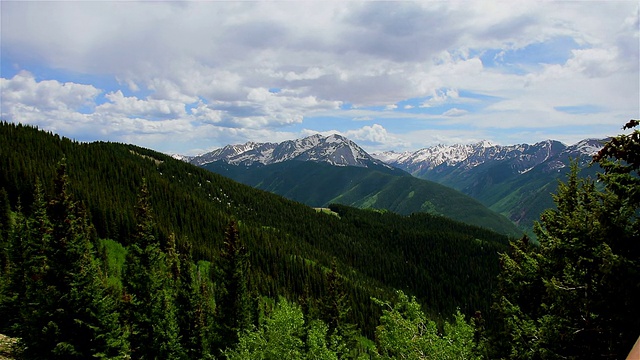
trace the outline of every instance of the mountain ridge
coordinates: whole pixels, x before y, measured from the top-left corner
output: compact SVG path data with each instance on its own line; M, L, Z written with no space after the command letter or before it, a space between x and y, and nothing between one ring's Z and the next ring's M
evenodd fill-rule
M538 219L543 209L555 207L551 195L555 190L558 180L567 174L571 160L577 162L584 176L595 176L594 171L589 165L594 154L600 150L606 139L584 139L572 145L566 145L556 140L546 140L532 145L522 144L505 146L495 145L488 147L486 141L469 145L438 146L422 149L415 152L372 154L372 156L386 159L390 165L404 170L417 177L449 186L473 197L489 208L506 216L525 230L530 230L534 221ZM438 158L438 154L448 154L446 159Z
M275 143L262 143L248 142L244 144L229 145L205 154L183 160L202 167L212 164L210 169L248 184L282 193L291 189L283 189L273 184L292 181L282 177L299 175L291 175L286 171L269 174L269 184L265 183L259 176L266 176L267 172L257 173L255 167L266 166L289 161L309 161L345 167L353 166L370 168L398 175L402 173L450 187L472 197L490 209L505 216L528 232L544 209L554 207L551 195L555 190L558 181L567 173L571 159L578 162L587 177L595 172L587 167L592 157L607 139L585 139L569 146L557 140L546 140L531 144L497 145L485 140L471 144L438 145L413 151L399 152L388 151L369 154L352 141L336 134L328 136L317 134L306 138ZM364 199L354 199L352 189L341 183L334 183L351 194L336 194L332 198L338 200L350 199L349 205L366 207L371 204L373 193L363 195ZM308 203L307 199L298 197L296 200ZM220 162L230 164L233 168L223 166ZM380 186L386 186L389 182L383 182ZM248 179L256 175L258 179ZM324 189L333 184L325 184ZM241 174L245 170L249 175ZM312 185L309 190L316 188Z
M380 166L390 168L390 166L370 155L354 142L338 134L326 136L316 134L304 138L293 140L288 140L278 143L265 143L247 142L243 144L228 145L210 152L187 159L190 163L199 166L221 160L233 165L251 166L255 164L262 165L268 165L291 160L304 161L325 162L335 166L354 166L361 167Z
M507 160L519 157L524 162L541 163L552 157L568 150L572 152L592 156L600 149L594 142L604 142L604 139L584 139L572 145L568 145L556 140L549 139L533 144L497 145L485 140L476 143L445 145L441 144L412 151L399 152L389 151L371 153L371 156L387 163L401 168L415 175L426 170L432 170L440 165L453 166L462 163L468 168L473 167L490 160ZM546 156L542 160L540 156L546 152Z

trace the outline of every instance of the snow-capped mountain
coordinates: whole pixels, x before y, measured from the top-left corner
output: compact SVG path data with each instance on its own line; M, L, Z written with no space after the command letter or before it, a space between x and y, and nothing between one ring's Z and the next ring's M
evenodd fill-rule
M406 171L417 177L437 182L454 188L475 198L493 210L508 216L511 220L528 229L543 209L554 207L550 193L554 192L558 181L563 179L569 168L570 159L578 161L587 175L595 176L595 169L584 166L590 162L594 154L600 150L606 140L588 139L569 146L557 141L549 140L530 145L526 144L504 146L492 144L486 141L467 145L439 145L412 152L399 153L391 152L372 154L376 158L383 160L393 166Z
M448 168L458 168L469 170L477 166L491 162L508 162L515 173L523 173L550 160L571 157L577 158L585 156L592 156L602 148L603 140L587 139L570 146L554 140L548 140L531 145L527 144L522 144L505 146L495 145L487 141L483 141L473 144L436 145L413 152L405 152L399 153L391 151L371 154L372 156L391 165L407 171L416 176L423 177L425 173L433 171L441 172Z
M326 136L317 134L302 139L290 140L279 143L259 143L249 142L239 145L229 145L211 152L194 157L189 162L195 165L199 166L218 161L223 161L233 165L241 165L248 166L256 164L267 165L290 160L324 162L337 166L350 166L367 167L375 165L390 167L383 162L374 158L352 141L337 134Z
M190 162L193 157L193 156L184 155L178 154L170 154L171 157L177 160L183 161L186 162Z
M506 216L524 228L529 228L543 210L555 206L550 195L568 172L570 159L578 160L581 166L589 163L593 155L601 149L606 140L588 139L569 146L558 141L548 140L532 144L522 144L503 146L484 141L473 144L439 145L412 152L383 152L370 155L353 142L339 135L314 135L306 138L275 143L261 143L249 142L237 145L229 145L211 152L184 160L194 164L250 184L270 184L274 186L299 179L301 175L299 168L302 162L326 163L342 167L351 166L380 170L384 166L384 172L389 174L398 171L397 175L406 176L405 171L419 178L430 180L455 189L474 198L491 209ZM328 179L330 170L322 168L305 167L307 173L313 171L315 180ZM311 193L325 187L313 188L311 180L306 180L305 196L316 195ZM596 167L583 167L584 176L595 176ZM275 170L267 166L275 164L284 165ZM291 185L288 189L279 189L288 194L295 186ZM299 164L284 163L295 159ZM345 178L353 180L353 173ZM335 193L336 199L343 195Z

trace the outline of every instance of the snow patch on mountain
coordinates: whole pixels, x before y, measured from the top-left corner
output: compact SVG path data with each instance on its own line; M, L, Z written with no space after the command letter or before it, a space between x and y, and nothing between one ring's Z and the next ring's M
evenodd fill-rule
M548 140L531 145L527 144L520 144L504 146L493 144L486 140L471 144L438 145L418 150L414 152L406 152L398 153L391 151L387 152L373 153L372 156L391 165L417 175L429 171L446 168L459 167L467 170L489 162L495 162L508 161L513 171L522 174L527 173L537 166L559 156L572 156L577 157L592 156L602 148L603 140L587 139L570 146L564 144L558 141ZM549 165L549 169L557 169L558 165Z
M229 145L211 152L197 156L189 162L199 166L216 161L224 161L230 164L249 166L255 164L267 165L291 160L325 162L337 166L352 166L367 167L373 164L390 168L387 164L374 158L352 141L337 134L326 136L318 134L301 139L290 140L279 143L259 143L249 142L238 145Z

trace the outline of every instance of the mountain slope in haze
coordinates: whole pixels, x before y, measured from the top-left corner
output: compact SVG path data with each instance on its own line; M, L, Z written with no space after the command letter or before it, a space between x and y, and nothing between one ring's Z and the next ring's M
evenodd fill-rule
M0 188L6 189L13 211L21 204L23 211L30 211L36 182L42 184L44 193L52 194L57 164L64 156L66 160L70 193L84 204L100 238L114 240L126 246L136 226L134 212L139 190L144 178L148 188L153 209L156 234L161 244L166 244L170 235L174 233L178 243L190 242L195 259L216 263L224 240L224 232L232 219L237 223L240 238L245 242L249 255L249 286L252 293L273 297L284 296L290 299L311 298L316 302L326 294L326 273L334 259L343 278L347 303L351 310L350 320L371 337L381 310L370 298L390 299L394 289L401 289L416 296L428 309L429 313L441 319L454 313L458 307L468 316L479 310L488 315L499 267L498 252L506 251L507 237L486 229L423 213L404 216L340 206L333 206L339 217L320 213L304 205L267 192L250 187L157 152L131 145L100 142L80 143L27 126L0 122Z
M203 168L260 189L272 192L314 207L325 207L333 203L337 203L362 208L383 209L406 215L417 212L425 212L440 215L470 224L485 227L501 233L516 236L522 234L515 225L503 216L488 209L476 200L455 190L433 182L416 178L404 172L393 173L383 168L369 168L349 166L333 166L327 163L320 163L305 161L286 161L269 165L248 167L230 164L222 161L205 164Z
M582 175L594 175L596 169L587 167L592 157L602 146L605 140L587 139L570 146L557 141L549 140L532 145L524 144L508 146L494 145L485 141L476 144L444 146L440 145L411 152L400 153L388 152L372 154L377 158L418 177L449 186L473 197L493 210L505 215L525 229L530 228L543 210L554 206L551 195L556 190L558 179L562 179L568 172L570 159L577 160L582 169Z

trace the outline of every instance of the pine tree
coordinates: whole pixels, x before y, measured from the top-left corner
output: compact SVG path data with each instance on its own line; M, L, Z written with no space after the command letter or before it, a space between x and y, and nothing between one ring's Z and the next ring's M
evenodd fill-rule
M30 348L25 355L38 358L50 353L56 344L55 334L50 333L48 324L56 305L50 303L60 296L53 287L49 286L46 282L47 275L50 271L51 263L50 259L52 242L52 225L47 214L47 205L43 189L39 181L37 181L32 208L32 216L28 219L19 221L13 236L12 247L12 283L14 303L12 307L17 311L17 317L14 321L14 333L21 339L19 345L24 348ZM36 334L41 341L37 343Z
M154 234L154 224L149 193L145 179L143 183L138 197L136 209L136 231L128 248L123 280L126 318L130 329L130 340L132 347L132 358L139 359L159 359L166 358L176 359L183 358L184 354L179 339L179 329L176 316L175 295L165 254L161 251L159 242Z
M593 180L578 178L578 166L574 164L566 182L560 184L554 198L557 208L544 211L534 230L540 243L539 248L526 243L512 244L512 254L502 254L501 292L495 305L504 321L505 341L498 351L502 356L513 358L563 358L576 359L597 357L611 359L624 358L635 341L640 323L640 311L636 295L640 289L640 240L639 236L640 190L638 151L640 147L640 133L636 130L632 135L622 135L610 141L594 159L603 165L604 173L598 176L604 187L601 191ZM639 125L632 121L627 127Z
M4 276L7 271L9 252L9 235L12 224L11 217L11 210L7 192L4 188L0 188L0 279L4 279Z
M17 326L20 322L22 306L25 297L27 282L27 269L25 256L29 256L34 255L26 252L28 242L32 239L31 226L33 222L26 218L19 203L16 210L16 214L15 223L8 235L7 255L8 253L6 271L1 285L0 298L0 331L5 334L16 335L20 332ZM37 188L40 189L39 183Z
M217 324L219 328L218 333L219 338L216 346L220 351L238 341L238 332L249 328L252 324L250 307L251 301L248 289L247 279L248 273L248 256L247 251L239 236L236 223L232 221L229 225L225 234L224 246L220 258L221 280L222 284L218 290L218 299L216 303Z
M351 309L348 305L347 298L343 281L342 276L338 271L336 260L333 258L330 271L326 275L327 290L323 300L324 309L323 318L327 323L330 336L329 347L337 353L340 358L345 358L349 357L349 352L356 349L357 341L357 332L354 324L349 323L348 319Z
M25 358L61 359L83 359L91 357L103 357L116 358L125 355L127 346L124 336L119 328L113 300L107 295L102 276L92 246L92 229L85 210L69 195L65 159L58 166L58 175L55 181L55 197L47 204L41 185L37 184L32 218L26 221L19 217L12 241L12 285L15 304L19 305L19 315L14 324L23 352Z
M177 276L176 287L176 299L177 317L180 330L181 344L188 359L201 359L208 358L211 353L213 330L213 308L210 284L207 280L201 276L200 270L193 262L190 243L185 241L180 252L176 252L178 266L172 273ZM170 237L169 244L175 243L175 240ZM170 249L166 253L171 254ZM168 250L173 246L169 245Z

